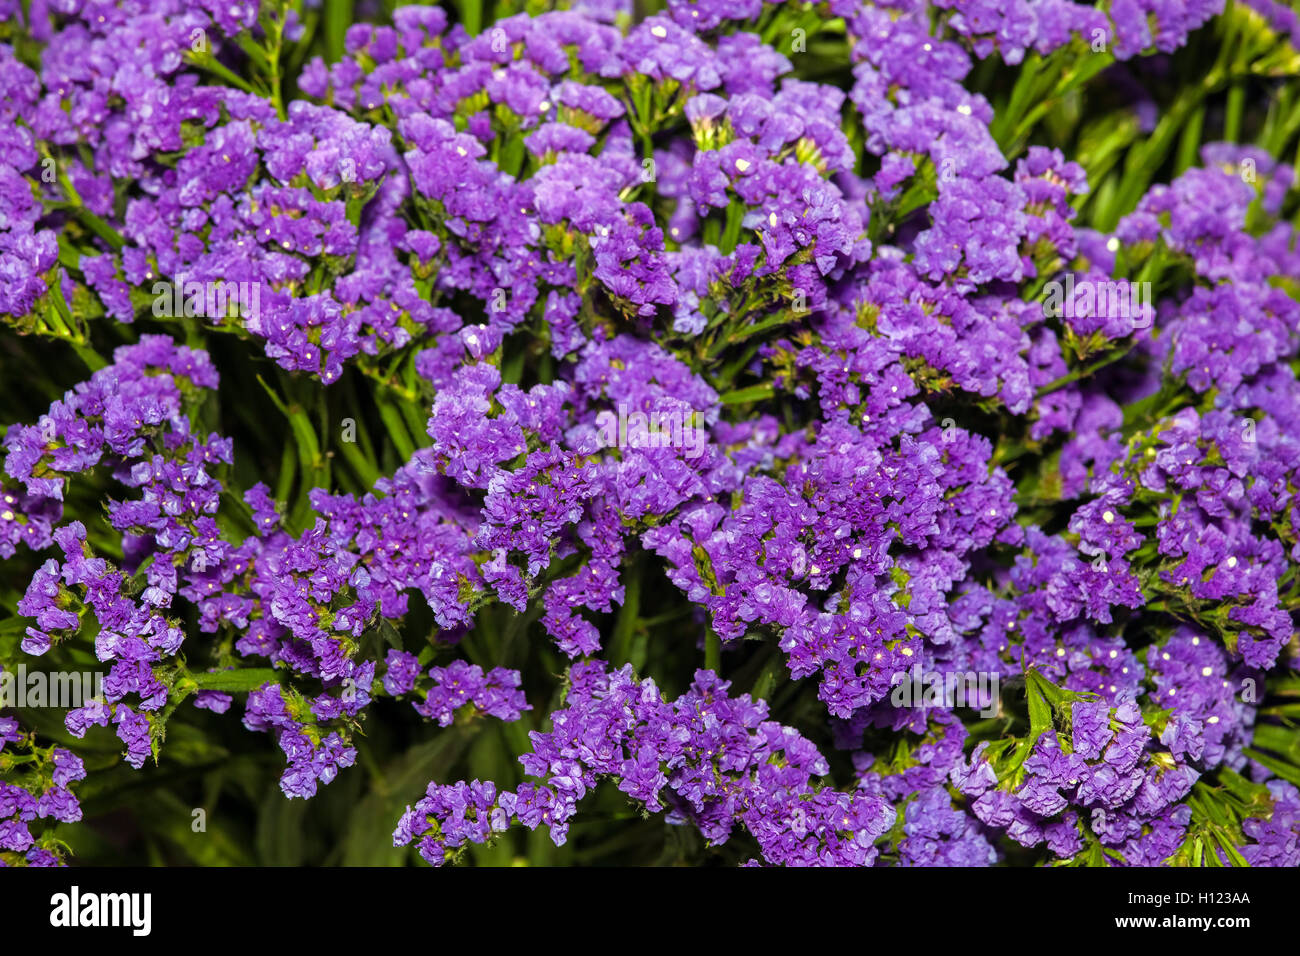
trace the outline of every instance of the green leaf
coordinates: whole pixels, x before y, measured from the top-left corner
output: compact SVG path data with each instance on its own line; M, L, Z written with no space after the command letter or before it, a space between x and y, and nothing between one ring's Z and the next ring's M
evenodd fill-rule
M324 27L323 32L327 57L333 63L341 59L345 50L345 38L347 30L355 21L353 14L353 0L325 0L323 22Z
M213 813L208 813L204 828L198 831L194 829L196 818L191 807L170 791L159 789L150 792L143 805L137 804L135 808L135 818L143 828L194 864L202 866L247 866L256 863L247 847L247 840L233 836L223 824L222 818ZM206 812L216 808L202 808Z
M755 682L750 693L754 699L768 699L779 681L786 677L786 666L783 656L780 652L774 652L768 659Z
M1291 728L1286 728L1276 725L1260 723L1255 727L1253 742L1255 746L1265 748L1287 758L1290 763L1300 763L1300 736Z
M1245 748L1244 753L1272 771L1280 777L1296 786L1300 786L1300 769L1263 752L1250 748Z
M483 16L483 0L457 0L456 4L460 17L460 21L471 36L477 35L482 28Z
M1212 832L1215 840L1224 851L1231 861L1234 867L1249 867L1249 863L1242 855L1234 844L1221 831L1216 829Z
M294 445L286 442L283 449L274 494L275 499L282 502L287 500L293 485L297 471L297 456Z
M416 446L408 432L402 415L392 402L380 394L376 394L375 400L385 427L403 461L407 461L415 454Z
M268 668L255 668L196 673L192 676L199 689L232 693L241 693L255 690L268 683L278 683L280 675L278 671Z
M723 255L730 255L735 249L738 242L747 208L744 202L739 199L733 199L728 206L726 213L725 227L720 241L719 250Z
M277 787L269 788L260 808L257 819L256 846L259 861L262 865L291 867L302 865L304 856L304 842L303 831L311 804L307 801L299 799L290 799Z
M1252 782L1235 771L1228 768L1223 768L1218 771L1217 775L1219 782L1235 796L1247 804L1261 800L1270 801L1270 793L1266 785Z
M484 722L477 721L469 725L457 724L439 733L431 740L416 746L386 766L371 790L355 807L350 817L341 851L341 864L345 866L402 866L408 855L393 847L392 838L393 827L406 807L418 800L430 779L440 779L464 752Z
M1030 668L1026 673L1026 687L1028 707L1030 718L1030 729L1029 740L1034 743L1047 731L1053 728L1052 709L1044 692L1043 684L1051 685L1037 673L1036 669Z
M624 600L616 619L613 633L609 642L609 660L618 667L628 661L640 611L641 579L638 567L634 565L626 570L623 575L624 591Z
M724 404L739 404L759 401L773 397L775 393L775 389L773 383L765 383L728 392L719 397L719 401Z

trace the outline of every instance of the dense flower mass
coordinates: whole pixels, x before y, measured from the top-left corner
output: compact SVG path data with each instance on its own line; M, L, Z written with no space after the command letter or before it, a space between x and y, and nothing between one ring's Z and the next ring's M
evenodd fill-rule
M99 818L133 800L152 858L201 862L377 862L392 853L432 863L725 862L742 865L1300 865L1300 740L1290 722L1300 690L1300 197L1295 178L1300 20L1274 1L670 0L400 6L280 0L0 0L0 316L6 386L0 484L0 865L55 865L104 845ZM318 858L267 835L306 821L333 847ZM196 844L193 805L221 836Z

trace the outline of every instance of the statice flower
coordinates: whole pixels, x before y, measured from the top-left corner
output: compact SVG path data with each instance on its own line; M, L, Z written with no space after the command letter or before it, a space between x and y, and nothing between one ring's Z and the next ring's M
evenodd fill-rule
M95 669L99 690L57 713L75 744L0 718L0 864L62 863L58 826L81 820L80 782L208 746L239 713L247 747L276 746L268 792L306 801L357 764L429 785L398 822L393 842L437 866L544 826L558 847L593 804L611 799L698 834L703 853L754 865L1159 865L1172 861L1296 865L1295 737L1275 706L1294 678L1300 537L1300 257L1281 77L1300 71L1295 16L1270 0L1118 0L1100 7L1066 0L835 0L811 6L755 0L671 0L649 16L624 0L585 0L475 24L465 7L358 5L346 30L319 30L321 10L244 2L0 2L0 354L16 369L2 430L0 680L27 664ZM991 680L970 699L898 696L915 674ZM1207 83L1174 84L1190 37L1228 42ZM1222 120L1204 99L1230 82Z
M445 668L437 667L430 669L429 676L435 684L428 691L423 702L416 703L416 709L425 716L436 720L441 727L449 726L460 709L465 707L507 721L517 720L525 710L531 709L518 689L520 675L516 672L501 668L495 668L485 674L480 666L458 661Z
M874 840L893 823L893 810L881 799L812 789L810 778L827 774L826 762L811 744L791 730L766 719L766 706L745 696L728 697L728 684L707 671L698 671L690 692L673 702L664 701L653 682L635 680L629 667L615 673L596 663L573 668L567 707L552 714L553 732L532 734L534 751L521 758L527 773L544 781L501 793L490 783L431 784L425 798L406 812L393 837L398 846L418 840L422 856L435 865L466 842L480 843L516 822L531 829L546 823L556 844L563 844L576 803L602 776L615 775L623 792L654 810L667 811L670 822L693 822L712 843L725 842L736 823L741 823L760 844L767 862L793 864L866 864L875 856ZM718 754L725 740L728 752Z

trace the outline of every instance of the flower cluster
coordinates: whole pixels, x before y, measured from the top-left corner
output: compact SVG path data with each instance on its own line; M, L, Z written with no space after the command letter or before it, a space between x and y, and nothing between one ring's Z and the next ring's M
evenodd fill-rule
M0 3L0 318L16 359L59 356L39 388L5 402L0 557L17 591L0 594L0 663L100 668L104 694L60 710L64 730L90 747L115 730L124 762L138 771L165 751L169 725L210 744L232 706L247 730L274 735L282 795L307 800L349 768L424 734L440 742L393 837L434 865L528 840L515 829L546 827L556 847L602 792L631 801L644 828L683 826L733 863L811 865L1159 864L1168 861L1298 865L1295 738L1269 696L1295 694L1300 593L1300 258L1293 132L1278 116L1300 93L1294 84L1243 120L1240 101L1262 78L1300 73L1295 16L1272 2L1118 0L1102 9L1065 0L832 0L817 5L671 0L640 16L628 2L551 4L479 26L439 6L404 6L321 40L319 3ZM82 759L0 716L0 739L24 756L0 759L0 864L60 862L60 824L75 824ZM1162 115L1156 101L1191 36L1223 51ZM941 693L905 706L894 693L910 673L993 682L978 700ZM1207 99L1227 88L1221 141L1203 141ZM1092 122L1075 138L1050 118L1063 105ZM1109 85L1138 91L1120 108L1100 94Z
M812 783L829 771L825 758L798 732L767 719L767 705L746 695L729 697L729 684L708 671L698 671L689 692L671 702L665 702L652 680L637 681L629 666L611 673L604 664L593 662L573 667L566 707L551 714L553 731L532 734L533 751L521 758L527 771L545 782L524 784L515 791L499 791L490 781L429 786L426 796L405 814L393 837L398 846L418 839L422 857L438 866L466 841L480 843L516 822L532 829L546 823L556 841L563 843L578 801L603 778L615 778L619 790L652 810L666 811L670 821L693 822L710 841L724 842L739 822L757 842L766 862L794 865L869 865L878 853L873 842L895 822L892 806L879 795L842 793Z
M82 819L81 804L70 789L72 784L86 777L83 760L69 750L56 747L43 748L35 744L33 733L23 733L13 717L0 717L0 758L22 766L15 782L0 781L0 850L20 855L27 865L47 867L60 864L57 849L46 837L35 838L27 825L38 818L72 824Z

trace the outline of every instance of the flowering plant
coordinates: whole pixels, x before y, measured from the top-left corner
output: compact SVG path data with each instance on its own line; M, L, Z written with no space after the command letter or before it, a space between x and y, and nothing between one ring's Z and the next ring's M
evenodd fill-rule
M1300 865L1297 612L1300 608L1300 205L1293 162L1300 139L1300 20L1275 0L933 0L458 1L444 7L316 0L0 0L0 359L4 372L0 560L0 862L392 863L701 863L859 865Z

